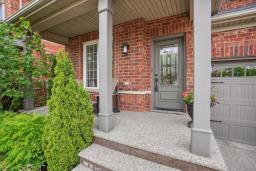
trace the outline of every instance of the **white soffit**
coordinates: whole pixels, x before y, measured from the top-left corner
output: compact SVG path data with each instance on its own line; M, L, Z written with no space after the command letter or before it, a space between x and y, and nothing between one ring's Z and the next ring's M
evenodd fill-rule
M190 8L190 0L115 0L114 7L114 25L118 24L135 19L139 18L143 18L146 20L153 20L159 18L176 15L189 12ZM51 32L60 34L66 37L70 37L84 33L93 31L98 30L98 16L97 7L95 9L62 23L55 25L47 30Z
M56 34L65 38L72 37L84 33L98 30L98 23L97 0L35 0L26 6L15 15L6 22L18 22L18 18L22 16L31 21L32 28L36 31L46 31L52 34ZM118 24L135 19L139 18L143 18L148 21L169 16L172 16L184 13L188 13L190 10L190 5L192 1L188 0L114 0L114 25ZM221 0L212 0L212 13L216 13L218 9Z

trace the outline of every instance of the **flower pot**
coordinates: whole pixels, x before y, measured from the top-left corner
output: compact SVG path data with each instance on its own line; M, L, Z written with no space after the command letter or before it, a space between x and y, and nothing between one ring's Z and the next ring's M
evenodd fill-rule
M188 121L188 126L190 129L193 122L193 104L187 104L187 111L190 116L192 120L189 122Z

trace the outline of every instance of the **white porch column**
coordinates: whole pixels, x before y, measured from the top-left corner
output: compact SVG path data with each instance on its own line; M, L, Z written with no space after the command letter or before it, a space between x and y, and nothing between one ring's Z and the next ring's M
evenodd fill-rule
M113 112L112 105L112 53L112 38L113 40L112 31L113 23L112 19L113 7L112 0L98 0L99 23L99 79L99 86L100 90L99 95L99 102L100 100L99 107L100 111L99 112L99 129L106 132L110 131L113 127L112 116Z
M210 126L210 111L211 75L210 77L211 71L211 0L193 0L193 6L194 36L194 115L192 131L191 136L191 149L192 153L205 156L209 156L211 151L210 146L210 142L212 134Z

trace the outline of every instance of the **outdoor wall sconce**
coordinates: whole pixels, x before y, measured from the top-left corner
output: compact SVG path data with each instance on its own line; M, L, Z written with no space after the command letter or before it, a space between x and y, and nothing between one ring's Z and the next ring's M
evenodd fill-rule
M123 43L122 46L122 53L126 55L128 54L129 47L128 43Z

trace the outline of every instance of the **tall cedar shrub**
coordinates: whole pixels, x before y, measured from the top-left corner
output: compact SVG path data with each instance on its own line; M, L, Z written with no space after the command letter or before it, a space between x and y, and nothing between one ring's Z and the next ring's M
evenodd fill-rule
M41 166L45 164L45 159L42 147L42 139L43 129L45 122L45 117L34 114L33 115L29 114L20 114L8 112L0 114L0 170L12 171L29 170L34 171L38 171L41 167Z
M45 126L43 137L43 148L49 171L66 171L70 170L78 164L79 160L78 153L83 149L91 144L93 135L92 127L94 118L92 110L92 106L89 100L89 95L84 89L82 85L78 85L75 80L74 69L72 64L68 56L65 52L59 52L57 55L57 64L55 68L55 74L56 76L53 80L52 96L48 102L49 114L48 120Z

